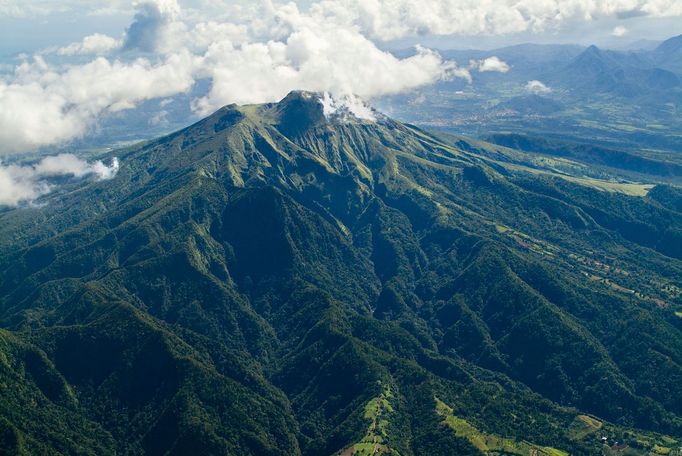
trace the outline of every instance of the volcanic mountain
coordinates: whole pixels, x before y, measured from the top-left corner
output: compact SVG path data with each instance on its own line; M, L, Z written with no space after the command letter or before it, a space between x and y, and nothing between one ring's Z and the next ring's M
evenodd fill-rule
M103 182L72 183L32 205L0 212L0 449L3 454L277 455L392 454L399 455L506 454L601 454L605 444L627 444L633 452L680 451L682 428L682 191L672 186L648 186L612 179L577 161L533 154L459 137L435 134L395 121L354 100L336 101L316 93L294 92L277 104L227 107L176 134L110 153L121 161L117 177Z

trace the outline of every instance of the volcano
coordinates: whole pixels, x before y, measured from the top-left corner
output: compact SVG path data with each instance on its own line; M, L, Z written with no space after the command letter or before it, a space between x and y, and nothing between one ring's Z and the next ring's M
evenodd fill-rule
M295 91L278 103L227 107L177 133L110 153L121 162L115 179L73 183L29 206L0 212L0 451L6 454L303 455L601 454L604 435L615 436L643 455L655 448L679 449L682 435L682 282L682 193L672 186L642 187L594 178L580 162L539 160L537 155L466 138L434 133L395 121L355 99L335 100L324 94Z

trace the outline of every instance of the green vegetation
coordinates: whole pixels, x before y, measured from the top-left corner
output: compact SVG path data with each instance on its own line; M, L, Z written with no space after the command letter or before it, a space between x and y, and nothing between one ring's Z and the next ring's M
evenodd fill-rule
M595 436L595 433L603 428L603 423L596 418L585 415L578 415L571 425L569 431L571 438L575 440L582 440L589 436Z
M628 445L629 451L677 451L682 433L682 326L674 313L682 307L682 195L675 186L658 185L642 197L604 190L563 178L550 161L544 173L528 173L527 154L477 141L438 136L382 117L376 122L326 119L312 95L295 93L277 105L227 107L187 129L161 139L113 152L122 161L118 176L110 181L67 184L35 205L0 212L0 449L8 454L327 455L381 451L404 456L479 455L483 452L593 455L606 451L600 435Z
M604 423L593 417L579 414L571 425L569 430L572 440L586 442L602 442L602 449L604 454L611 454L648 455L681 454L682 447L678 440L668 436L629 429L620 429L609 423Z
M524 456L529 455L568 456L569 453L554 448L538 446L522 440L505 438L496 435L483 433L470 424L465 420L454 415L453 409L443 402L436 398L436 412L443 418L445 423L454 431L457 436L465 438L471 442L471 444L485 454L508 454Z
M342 452L341 455L347 456L354 455L359 456L379 454L386 454L400 456L399 452L390 448L389 442L390 442L389 432L390 416L395 413L390 401L394 397L389 386L380 395L372 400L365 406L363 418L370 422L366 435L361 441L355 444L350 448Z

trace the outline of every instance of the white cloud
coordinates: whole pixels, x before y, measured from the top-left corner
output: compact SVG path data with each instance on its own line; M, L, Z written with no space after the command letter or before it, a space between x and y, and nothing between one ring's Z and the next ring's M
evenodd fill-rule
M480 72L492 72L507 73L511 69L509 65L505 62L495 56L494 56L478 61L470 61L470 69L476 69Z
M346 23L358 24L374 38L391 39L401 36L430 33L447 34L507 33L551 28L572 20L589 20L602 17L646 15L657 17L670 17L682 15L682 2L677 0L443 0L333 0L303 1L299 0L299 4L312 4L312 9L316 15L331 16ZM0 0L0 16L21 17L51 14L57 12L84 12L92 15L104 11L124 11L137 2L129 0ZM210 18L227 18L253 11L253 0L182 0L187 16L197 21L204 21ZM262 0L267 4L273 0Z
M122 45L121 41L103 34L97 33L86 37L82 41L69 44L69 45L58 49L57 53L64 56L83 55L95 54L96 55L105 55L118 48Z
M340 97L333 97L330 93L325 92L320 100L323 107L323 113L327 119L338 118L342 120L348 117L360 119L375 122L376 120L376 114L368 104L358 97L351 95L347 95Z
M198 23L189 33L187 37L188 45L194 49L200 51L205 51L208 47L214 43L225 41L237 44L249 41L250 37L249 30L247 26L243 24L221 23L212 21Z
M201 114L207 114L225 104L232 103L259 103L279 100L292 90L300 89L338 94L352 94L368 99L387 94L396 93L431 83L441 79L455 76L456 65L444 61L437 53L419 47L416 56L400 60L391 54L380 50L369 40L349 29L318 26L308 24L295 31L284 41L269 41L265 43L250 43L237 46L226 40L210 46L203 60L203 67L213 82L209 95L196 101L194 108Z
M253 7L247 11L254 15L245 23L203 22L190 27L180 21L182 11L175 0L149 0L136 4L136 14L125 35L119 59L111 60L101 56L86 64L55 68L40 57L20 65L13 76L0 83L0 153L19 152L68 141L84 135L100 115L132 108L144 100L173 96L191 89L197 79L209 78L212 82L208 95L193 101L193 109L202 116L228 103L259 103L279 100L292 90L306 90L370 98L412 89L443 79L461 77L471 81L469 70L443 60L437 53L420 47L411 58L400 59L382 50L355 28L336 24L300 11L293 3L283 5L266 2L258 15ZM61 49L61 54L77 54L115 49L114 39L100 34ZM159 56L125 62L137 53L129 54L127 50L154 52ZM159 124L165 119L162 114L149 121Z
M72 66L60 72L38 57L31 63L25 62L18 67L11 82L0 82L0 152L21 152L47 145L61 143L83 135L102 113L120 111L134 107L136 103L149 99L166 97L189 90L194 82L192 76L194 61L192 56L187 53L172 55L160 64L154 65L142 58L130 63L113 62L101 57L83 65Z
M390 40L404 37L428 34L443 35L458 35L504 34L555 29L570 21L587 21L605 17L640 15L657 16L682 16L682 3L678 0L418 0L322 0L312 5L311 10L316 17L330 19L336 23L356 25L367 36L382 40Z
M625 36L628 32L627 28L623 26L617 26L612 30L612 35L616 37L621 37Z
M114 158L109 166L100 161L88 163L71 154L62 154L56 156L46 157L36 164L28 166L6 165L0 164L0 205L15 206L21 203L31 202L37 198L54 190L56 185L50 181L50 178L65 176L80 178L91 175L100 180L112 179L118 171L119 167L118 159Z
M527 92L534 94L546 94L552 92L552 89L539 80L532 80L527 83L525 88Z
M135 4L136 13L132 24L128 27L123 45L123 50L136 50L147 52L163 51L174 47L176 34L184 32L184 25L177 21L180 11L180 7L176 0L147 0Z

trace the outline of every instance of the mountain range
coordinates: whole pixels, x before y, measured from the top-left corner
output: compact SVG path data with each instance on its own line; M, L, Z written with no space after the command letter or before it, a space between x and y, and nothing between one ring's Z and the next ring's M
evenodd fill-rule
M365 108L359 117L352 106L329 109L320 93L293 92L277 104L226 107L180 132L108 153L121 161L118 175L109 181L70 182L31 205L0 213L0 454L258 455L483 455L680 454L682 445L682 190L664 183L645 184L610 174L609 149L596 156L582 149L534 148L520 138L493 143L425 130ZM647 168L633 161L637 174L678 173L678 168Z
M599 92L613 92L619 96L630 97L636 97L651 91L662 91L674 89L680 86L680 79L678 75L657 65L661 65L675 67L674 56L674 45L667 41L650 54L628 52L604 51L594 46L590 46L560 71L548 77L550 81L560 86L581 90L587 89L586 93Z
M480 138L509 134L529 136L540 142L552 141L552 150L568 144L572 147L599 147L647 159L660 160L671 163L680 163L679 151L682 146L679 132L682 127L679 114L682 103L682 39L678 36L652 46L638 47L627 50L610 50L592 46L537 44L524 44L486 51L442 51L442 55L463 65L467 62L479 62L494 56L506 63L505 72L471 72L472 82L461 78L443 82L415 91L378 100L378 107L392 116L424 128Z

